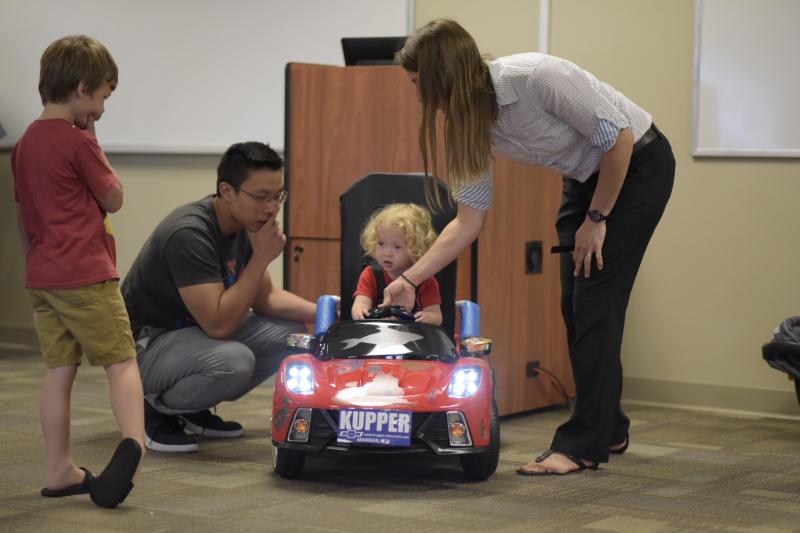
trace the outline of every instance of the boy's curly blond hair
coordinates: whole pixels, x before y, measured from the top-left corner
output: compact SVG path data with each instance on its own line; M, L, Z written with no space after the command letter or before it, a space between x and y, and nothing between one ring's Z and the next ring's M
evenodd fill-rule
M377 230L384 224L400 232L405 236L407 249L415 262L426 252L437 238L437 234L433 227L431 215L427 209L415 204L405 204L397 203L388 205L372 215L361 234L361 244L366 255L372 255L377 241Z

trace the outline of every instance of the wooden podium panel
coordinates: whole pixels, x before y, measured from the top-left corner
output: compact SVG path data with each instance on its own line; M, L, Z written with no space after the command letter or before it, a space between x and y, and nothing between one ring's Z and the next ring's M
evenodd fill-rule
M339 195L353 182L372 172L421 172L423 167L419 149L417 129L421 115L414 87L400 66L364 66L344 67L291 64L287 66L287 118L286 152L288 181L291 188L291 199L302 200L302 206L289 205L288 224L293 236L340 239Z
M422 172L418 130L422 115L414 87L400 66L364 66L348 67L290 64L286 68L286 183L291 193L285 208L288 243L284 259L284 284L287 289L313 301L322 294L338 294L340 270L340 230L339 195L355 181L372 172ZM457 299L473 299L472 286L477 286L477 302L481 308L481 333L494 339L494 351L490 359L496 373L498 403L501 416L563 403L563 398L548 379L526 377L526 363L533 361L554 374L574 393L560 308L558 258L548 252L556 241L554 219L560 201L561 179L550 171L517 163L498 157L494 169L494 204L478 243L477 269L473 269L470 249L458 259ZM542 274L525 274L525 241L542 242ZM440 168L436 175L443 175L444 153L439 151Z
M284 253L288 255L289 262L288 276L292 281L291 287L286 287L292 292L311 301L315 301L320 296L326 294L339 295L340 275L339 257L340 253L340 240L326 239L313 239L289 237L287 241L287 246Z
M550 247L558 244L554 223L560 200L562 178L551 170L518 163L496 154L494 165L494 200L478 245L478 267L477 271L478 301L481 308L481 333L493 339L494 347L490 360L496 373L498 407L501 414L514 413L564 402L563 394L545 376L527 377L527 364L533 362L556 375L571 396L575 394L567 348L566 331L560 311L560 288L559 255L550 253ZM526 273L526 246L528 242L540 245L541 273Z
M286 67L286 112L285 181L291 193L286 206L286 228L288 240L303 239L302 251L295 253L292 245L284 260L285 287L313 302L320 294L338 294L339 278L331 283L333 268L339 269L339 245L340 231L339 196L355 181L372 172L423 172L423 166L418 144L418 130L421 114L414 87L402 67L389 65L344 67L291 63ZM471 299L470 250L459 258L456 294L458 299ZM299 280L298 276L316 276L315 282ZM319 257L325 257L325 265L315 265ZM326 274L320 278L317 268L325 268ZM313 292L321 287L326 289L322 292Z

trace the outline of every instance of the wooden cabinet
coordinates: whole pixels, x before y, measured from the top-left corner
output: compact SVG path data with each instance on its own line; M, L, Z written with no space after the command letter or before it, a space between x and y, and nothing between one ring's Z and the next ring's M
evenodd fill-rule
M496 156L494 166L494 202L478 244L477 292L481 313L481 332L494 340L494 351L490 358L498 385L498 404L501 415L565 402L563 395L555 384L544 376L528 376L527 365L533 363L557 376L571 395L575 395L566 343L566 333L560 311L560 287L559 256L550 253L550 247L558 244L554 223L560 201L561 177L551 170L514 162L502 156ZM534 257L526 257L530 250Z
M420 172L422 168L418 137L420 111L413 86L400 66L343 67L289 64L286 73L286 184L291 192L286 208L287 251L284 255L284 287L308 299L339 292L340 246L339 196L351 183L372 172ZM542 377L526 377L526 364L535 362L558 377L572 395L574 391L566 346L566 336L560 313L558 257L548 252L556 242L554 219L560 200L561 178L549 170L518 164L498 156L494 169L494 204L478 243L475 263L468 249L458 260L457 299L474 299L473 286L480 306L482 334L493 338L495 348L490 360L496 372L498 404L502 415L563 403L563 399L552 382ZM526 273L526 245L526 241L539 242L541 253L538 259L541 273ZM441 151L437 159L444 161Z
M291 285L286 288L308 300L315 301L320 295L329 294L339 294L340 274L340 251L339 240L327 239L315 239L289 238L287 242L286 254L288 258L288 276L292 281Z
M287 226L293 236L340 239L339 195L353 182L372 172L418 172L422 170L416 127L420 120L420 112L413 86L402 69L394 66L359 67L332 67L291 64L287 66L286 157L286 180L290 190Z

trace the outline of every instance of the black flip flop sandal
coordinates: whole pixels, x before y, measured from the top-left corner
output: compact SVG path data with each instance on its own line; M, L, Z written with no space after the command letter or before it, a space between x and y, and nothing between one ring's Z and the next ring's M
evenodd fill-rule
M560 475L566 475L580 472L586 470L597 470L599 465L595 463L591 465L587 465L584 461L563 452L550 449L535 459L535 462L541 462L554 453L559 453L563 455L578 466L578 469L562 473L547 471L529 471L519 468L515 471L518 475L527 476Z
M41 495L45 497L50 497L54 498L61 497L84 494L90 493L95 477L89 470L83 467L79 468L84 471L84 478L82 483L70 485L61 489L50 489L46 487L41 489Z
M109 463L100 475L95 479L90 492L91 499L98 506L109 508L113 508L123 502L133 487L132 480L142 457L142 449L138 442L131 438L125 438L118 445Z

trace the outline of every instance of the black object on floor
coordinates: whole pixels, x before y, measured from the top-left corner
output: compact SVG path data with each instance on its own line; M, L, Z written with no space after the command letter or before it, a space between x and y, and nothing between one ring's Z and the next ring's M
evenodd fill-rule
M800 316L795 316L786 319L778 326L774 332L772 341L762 346L762 355L766 362L772 367L788 374L794 382L797 398L800 405Z
M92 484L90 495L93 502L100 507L113 508L123 502L133 487L132 480L142 457L142 449L138 442L131 438L124 438L117 447L108 465Z

